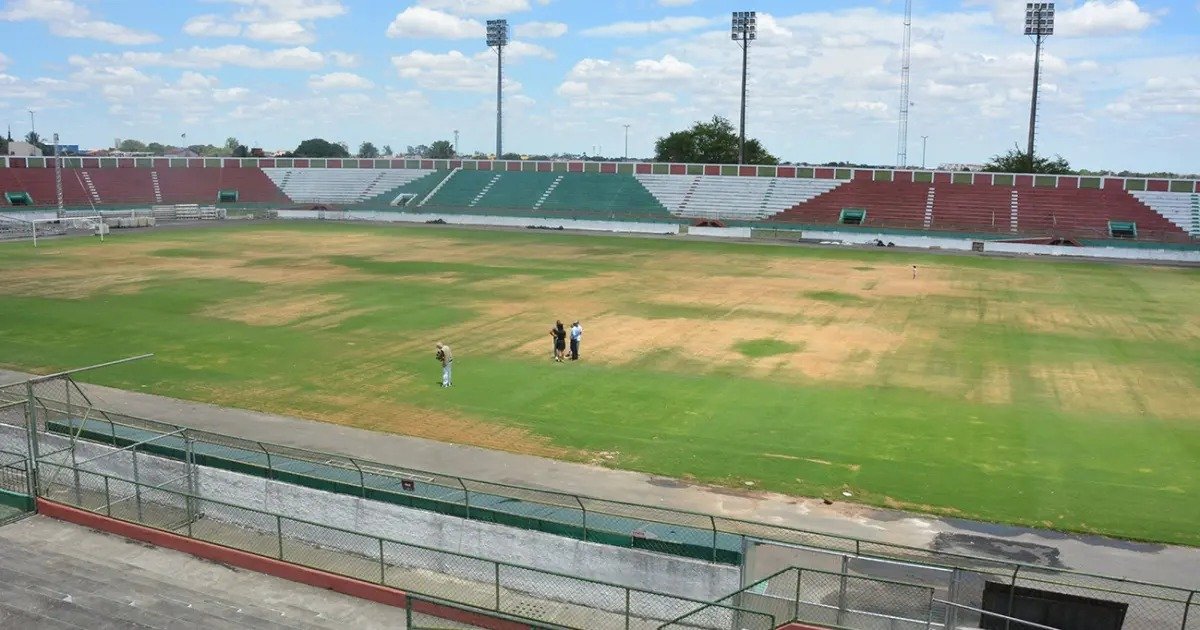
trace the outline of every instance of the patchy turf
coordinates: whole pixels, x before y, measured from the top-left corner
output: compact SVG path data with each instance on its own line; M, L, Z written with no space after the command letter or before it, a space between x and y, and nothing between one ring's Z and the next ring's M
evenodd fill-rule
M282 224L205 230L124 232L101 244L88 239L52 240L36 250L23 243L0 244L0 364L19 369L64 369L150 350L157 359L87 374L99 383L382 430L581 461L599 452L619 453L608 465L711 482L817 496L849 490L863 502L960 516L1200 545L1200 468L1200 274L1197 270L961 257L540 233ZM547 331L557 318L585 326L582 363L553 364ZM439 389L432 344L442 339L456 349L455 389Z

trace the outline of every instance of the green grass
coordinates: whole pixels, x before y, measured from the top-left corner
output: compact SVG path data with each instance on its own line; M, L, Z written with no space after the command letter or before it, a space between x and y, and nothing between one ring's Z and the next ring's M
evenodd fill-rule
M757 358L775 356L783 354L789 354L803 348L799 345L773 339L757 339L738 342L734 345L735 349L746 357Z
M23 243L0 244L0 265L10 276L0 287L0 364L17 369L51 371L152 351L155 359L87 373L88 381L171 396L388 428L387 405L458 414L472 421L515 428L568 453L617 452L613 465L632 470L807 496L837 496L846 487L858 501L957 516L1200 546L1200 410L1200 274L1196 270L1050 261L1034 261L879 252L521 232L285 224L202 230L122 233L100 245L88 239L59 240L36 250ZM704 267L746 283L766 262L793 261L798 285L783 298L822 303L813 319L750 299L705 301L707 287L688 301L662 299L705 258ZM526 343L549 346L544 329L589 304L600 314L639 318L648 323L608 332L585 320L584 362L563 366L521 350ZM832 332L805 340L764 332L725 339L704 356L656 339L693 326L696 332L742 320ZM275 325L251 324L216 315L248 306L300 297L321 298L340 316L316 310ZM887 271L915 263L946 282L941 292L903 296ZM88 273L121 276L144 271L157 260L170 266L134 290L86 292ZM438 389L431 345L444 338L456 348L455 389ZM858 264L842 285L805 286L804 268L828 262ZM623 363L588 360L607 344L637 333L647 354ZM346 276L281 285L254 278L318 263ZM837 378L805 371L752 370L793 354L802 368L834 356L848 372ZM381 252L315 251L312 244L341 236L378 240ZM445 260L398 260L413 237L437 241ZM226 278L188 274L189 258L205 266L220 256L241 261ZM245 240L267 232L295 239L291 248L266 250ZM872 309L867 321L846 322L842 308ZM606 285L585 284L616 274L625 279ZM45 274L36 281L14 281L31 273ZM868 300L849 291L875 290ZM496 311L499 302L518 310Z

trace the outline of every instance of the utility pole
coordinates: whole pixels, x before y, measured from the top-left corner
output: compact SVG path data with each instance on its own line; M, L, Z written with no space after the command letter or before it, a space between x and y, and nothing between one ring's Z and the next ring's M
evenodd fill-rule
M36 134L35 117L35 111L31 109L27 109L30 116L31 124L31 132Z
M928 135L922 135L922 156L921 167L923 170L926 166L926 150Z
M456 158L459 154L459 131L460 130L456 129L453 131L454 135L454 155Z
M739 141L738 164L745 164L745 138L748 53L750 42L756 39L756 11L736 11L732 13L731 32L731 39L739 43L743 50Z
M62 183L61 162L59 155L59 134L53 134L54 150L54 159L55 177L58 217L64 217L64 199Z
M496 131L496 154L495 159L500 160L502 155L502 85L503 49L508 43L507 19L487 20L486 42L489 47L495 48L498 62L497 69L497 108Z
M630 124L624 124L625 133L624 142L624 159L628 161L629 154L628 148Z
M911 104L910 99L911 42L912 22L912 0L906 0L904 20L904 30L902 56L901 81L901 98L899 114L899 123L897 157L897 166L904 169L907 165L907 145L909 110Z

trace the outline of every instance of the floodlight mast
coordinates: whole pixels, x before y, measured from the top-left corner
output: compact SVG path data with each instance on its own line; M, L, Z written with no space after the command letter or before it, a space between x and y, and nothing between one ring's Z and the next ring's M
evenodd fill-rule
M745 163L745 134L747 83L748 53L750 42L756 39L756 11L736 11L732 13L731 30L731 39L739 44L743 49L742 64L741 99L740 114L739 148L738 161L739 165Z
M502 87L503 49L508 43L508 27L506 19L487 20L486 40L487 46L496 50L498 62L497 69L497 100L496 131L496 160L501 159L502 153Z
M912 9L912 0L906 0L904 20L904 30L902 52L901 83L901 98L899 114L898 146L897 151L897 166L904 169L907 165L908 127L910 100L911 41Z
M1055 2L1027 2L1024 33L1035 40L1035 57L1028 140L1027 156L1031 170L1034 163L1037 107L1040 77L1040 61L1043 39L1053 34L1054 26Z

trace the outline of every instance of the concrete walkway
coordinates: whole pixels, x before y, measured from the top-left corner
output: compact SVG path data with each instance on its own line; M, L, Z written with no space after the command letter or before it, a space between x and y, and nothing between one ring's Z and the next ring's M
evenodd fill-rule
M766 493L748 494L690 484L678 480L390 434L91 385L81 385L99 408L264 442L335 453L395 465L479 479L712 514L896 544L993 557L1200 590L1200 548L1141 543L963 520L940 518L849 504L824 505L821 501ZM30 378L24 373L0 370L0 384Z

